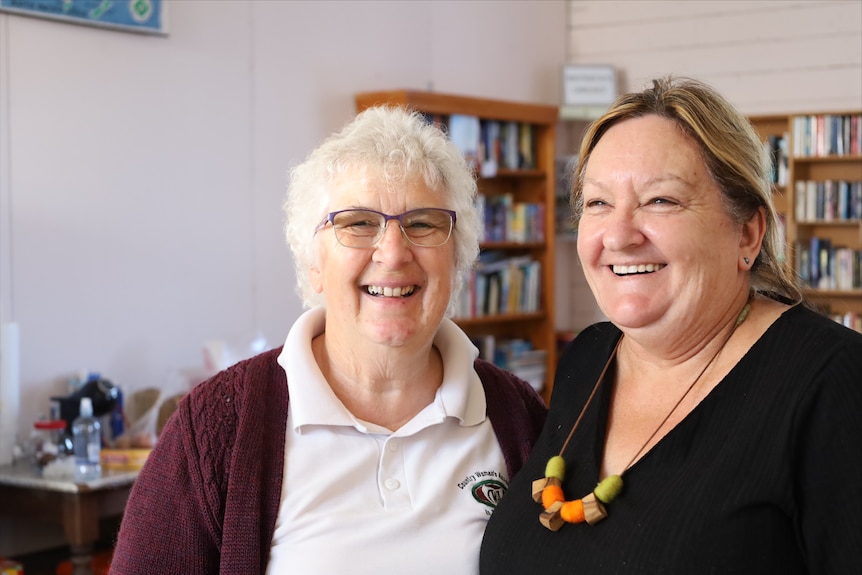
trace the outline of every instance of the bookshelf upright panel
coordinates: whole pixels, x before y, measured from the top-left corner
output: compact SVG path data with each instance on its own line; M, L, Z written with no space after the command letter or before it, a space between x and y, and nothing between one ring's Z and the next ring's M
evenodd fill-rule
M447 126L451 116L469 116L481 122L484 136L488 123L528 126L532 142L531 161L515 166L506 166L504 160L492 171L481 157L477 166L479 192L487 210L489 204L501 203L509 221L523 222L525 212L530 232L516 235L509 226L509 233L496 234L486 222L479 267L465 283L464 291L469 293L469 300L454 319L477 344L483 356L500 355L509 344L525 340L541 363L541 379L529 378L529 367L513 367L503 364L541 389L541 394L547 403L550 396L556 362L556 348L554 322L554 251L555 245L554 216L555 184L554 175L557 107L411 90L363 92L354 97L357 111L377 105L388 104L412 108ZM508 305L488 306L489 291L497 292L484 285L490 278L498 284L497 289L505 290ZM493 271L496 267L505 267L505 271Z

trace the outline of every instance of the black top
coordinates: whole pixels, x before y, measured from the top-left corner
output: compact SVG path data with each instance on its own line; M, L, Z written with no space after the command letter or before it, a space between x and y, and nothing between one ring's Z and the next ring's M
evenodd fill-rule
M531 481L544 476L545 462L559 451L621 333L610 323L597 324L585 330L562 352L547 421L532 454L492 516L485 534L480 557L481 574L686 574L726 573L745 574L862 573L862 335L798 305L783 314L704 400L624 475L623 492L607 507L608 517L596 524L565 524L555 533L539 524L540 505L531 499ZM569 501L590 494L598 481L611 389L610 378L601 387L563 456L568 464L563 489Z

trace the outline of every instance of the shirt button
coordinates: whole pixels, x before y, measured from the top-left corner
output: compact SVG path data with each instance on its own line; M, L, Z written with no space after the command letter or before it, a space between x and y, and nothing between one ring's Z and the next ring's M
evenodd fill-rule
M397 479L389 478L384 481L384 485L387 490L394 491L400 487L400 483Z
M398 443L394 440L390 440L388 444L388 448L390 452L395 452L399 449Z

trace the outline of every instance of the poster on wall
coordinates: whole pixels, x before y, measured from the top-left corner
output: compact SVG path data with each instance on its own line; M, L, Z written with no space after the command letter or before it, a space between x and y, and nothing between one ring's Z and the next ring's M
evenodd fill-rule
M163 0L0 0L0 12L5 12L54 19L60 21L110 28L120 30L163 35L167 34L165 7Z

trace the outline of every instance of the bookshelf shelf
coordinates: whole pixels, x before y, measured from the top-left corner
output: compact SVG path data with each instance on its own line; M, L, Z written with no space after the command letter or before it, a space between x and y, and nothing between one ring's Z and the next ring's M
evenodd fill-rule
M354 97L357 112L371 106L387 104L413 108L446 125L451 116L471 116L478 119L484 133L490 124L512 123L521 126L531 134L530 161L512 164L501 160L497 169L483 174L481 161L477 174L479 192L486 206L499 201L524 205L531 215L530 228L539 227L538 235L521 234L527 241L501 241L513 236L497 234L481 243L482 258L493 255L520 267L522 261L530 262L510 276L499 273L499 281L510 293L517 289L518 297L509 297L508 313L464 313L454 319L477 344L483 356L489 356L490 342L497 342L497 353L511 340L525 340L533 350L530 355L541 358L543 376L523 377L539 388L546 403L550 397L556 360L556 339L554 321L554 237L555 149L558 108L553 106L408 90L362 92ZM464 290L481 291L480 282L474 278L483 272L481 266ZM470 304L464 307L473 310L477 305L475 293ZM531 277L522 283L508 278ZM486 235L490 227L486 221Z
M862 220L853 218L855 219L835 220L806 220L798 221L796 225L805 226L828 227L858 227L862 221Z
M498 169L496 175L491 177L481 176L479 180L492 180L496 178L532 178L541 179L546 177L546 173L544 170L536 169L522 169L518 170L502 169Z
M785 222L787 263L808 285L805 295L822 312L858 331L862 331L862 286L860 282L860 256L862 252L862 131L862 111L840 111L751 117L751 122L766 144L776 150L776 142L783 142L777 157L773 156L776 166L783 165L784 180L775 183L776 205Z
M862 298L862 289L838 290L820 289L805 295L815 298Z
M545 321L547 315L543 312L532 312L530 313L494 314L495 315L464 318L459 318L457 321L460 326L464 328L468 327L485 326L501 323L536 321Z
M856 155L831 155L827 156L821 156L799 157L795 158L796 165L800 165L808 163L814 164L827 163L843 163L854 164L862 161L862 156Z
M480 246L483 250L499 249L506 250L515 250L520 249L525 250L536 249L540 249L546 244L543 242L505 242L502 241L498 242L482 242Z

